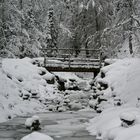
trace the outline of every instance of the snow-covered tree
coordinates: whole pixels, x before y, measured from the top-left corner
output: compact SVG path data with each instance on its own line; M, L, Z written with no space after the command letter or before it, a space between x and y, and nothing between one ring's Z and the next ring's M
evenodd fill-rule
M57 43L58 33L58 29L55 21L54 12L53 6L51 6L48 11L47 20L48 20L47 23L48 21L47 25L46 34L46 39L47 47L49 51L48 53L51 53L48 55L56 55L57 51Z

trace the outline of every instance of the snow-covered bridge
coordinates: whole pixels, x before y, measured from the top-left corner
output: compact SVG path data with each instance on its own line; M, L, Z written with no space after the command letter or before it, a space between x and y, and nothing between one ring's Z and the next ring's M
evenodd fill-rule
M100 71L102 59L101 58L101 53L100 49L79 49L81 50L75 49L47 49L43 51L45 52L44 53L45 59L44 64L47 70L51 71L72 72L94 72L96 74Z

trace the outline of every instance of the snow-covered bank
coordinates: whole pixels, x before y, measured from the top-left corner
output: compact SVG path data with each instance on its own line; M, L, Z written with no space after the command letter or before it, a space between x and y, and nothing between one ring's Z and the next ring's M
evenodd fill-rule
M127 138L135 134L136 133L135 131L131 133L127 134L127 130L128 131L132 130L133 131L132 127L137 126L138 131L140 128L140 110L134 107L113 107L115 108L110 108L103 111L100 115L96 117L91 120L90 121L90 126L88 128L89 132L93 135L96 135L97 139L110 140L119 140L121 139L117 139L122 130L123 131L128 135L123 135L123 136L122 140L127 140ZM126 128L120 125L122 124L121 118L121 114L123 113L128 113L125 117L127 120L131 119L131 116L134 115L135 117L135 124L131 126ZM136 132L139 133L140 135L140 132Z
M96 117L91 120L88 129L91 134L98 136L96 137L98 138L106 140L126 140L134 138L134 139L139 140L140 138L140 132L138 131L140 128L140 109L139 111L140 101L140 59L136 58L126 58L128 59L116 60L112 63L112 64L101 69L101 72L98 76L95 83L97 87L96 94L98 94L98 99L101 98L106 99L106 100L99 103L96 99L95 103L99 109L104 110L100 115ZM128 120L133 116L135 123L131 126L125 128L122 122L121 116L122 112L126 112L127 115L124 115L126 119L129 119L125 122L129 122Z
M31 59L27 58L23 59L4 59L2 62L2 66L0 69L0 111L1 113L0 122L7 121L5 120L10 119L17 115L24 115L30 113L34 113L40 111L45 111L45 106L40 102L46 98L53 98L57 96L52 93L55 91L53 86L48 84L45 80L44 75L40 75L45 72L46 77L50 77L50 73L45 70L44 68L40 67L40 68L36 66L31 64Z
M133 104L131 105L136 105L136 101L137 103L139 96L140 98L139 90L140 92L140 59L136 58L130 58L128 59L124 59L116 61L114 64L105 67L101 70L105 75L105 77L101 79L103 80L101 81L105 81L108 83L109 87L110 88L105 91L104 90L104 94L111 96L115 96L115 95L123 100L124 103ZM110 89L110 93L109 91Z
M61 74L57 73L53 74L49 72L38 63L37 59L23 58L25 59L3 59L2 61L2 65L0 68L0 111L1 113L0 122L2 122L12 118L16 116L21 116L29 114L33 114L37 112L52 111L56 111L60 112L72 109L83 109L83 106L88 106L88 98L91 94L84 95L83 92L85 90L90 90L90 88L88 80L84 80L80 78L74 74L70 73ZM78 103L82 100L80 99L84 100L82 104ZM85 100L84 98L86 98L86 102Z

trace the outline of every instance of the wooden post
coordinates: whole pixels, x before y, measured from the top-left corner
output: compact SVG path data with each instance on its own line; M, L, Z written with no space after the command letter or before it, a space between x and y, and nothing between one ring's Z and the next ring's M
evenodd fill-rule
M46 60L47 62L45 51L45 49L43 53L44 53L44 67L46 67L46 62L47 64Z
M46 60L47 62L46 56L44 56L44 67L46 67Z
M70 68L71 63L70 60L70 50L68 50L69 52L69 70Z
M102 51L100 49L99 58L99 62L100 60L99 65L101 69L102 66Z

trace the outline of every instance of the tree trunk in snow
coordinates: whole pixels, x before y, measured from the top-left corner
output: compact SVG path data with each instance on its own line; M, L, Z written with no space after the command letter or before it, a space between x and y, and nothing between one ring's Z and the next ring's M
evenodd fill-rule
M0 35L2 39L1 38L2 42L0 42L1 43L0 48L1 49L5 48L5 47L7 43L5 32L5 27L6 29L5 25L6 27L6 18L5 20L6 16L5 14L6 6L6 0L2 0L0 3L1 5L1 9L2 7L1 12L1 17L0 17L2 22L1 31L0 30L1 34L2 35Z
M23 14L23 0L19 0L19 5L21 13ZM23 23L22 14L20 19L21 21L21 35L22 33L22 29Z
M89 40L87 39L85 43L85 47L86 55L87 58L91 56L89 56L88 44ZM85 38L87 38L87 34L86 33Z
M19 0L20 11L21 10L23 9L23 0Z
M130 30L129 37L129 50L130 54L133 54L133 46L132 42L133 38L132 36L132 32Z
M101 46L101 39L100 32L100 28L98 20L98 15L96 7L95 10L95 17L96 29L97 35L96 46L98 50Z
M129 15L130 13L130 18L129 31L129 50L130 54L133 54L133 46L132 41L133 39L132 34L133 28L132 30L133 22L133 18L132 20L133 12L133 1L131 0L129 0L129 5L130 11Z
M23 25L23 20L22 15L23 17L22 13L23 15L23 0L19 0L19 7L21 12L20 23L21 24L20 26L20 30L19 37L20 35L22 39L22 35ZM20 58L23 58L24 50L24 46L23 45L19 48L20 50Z

